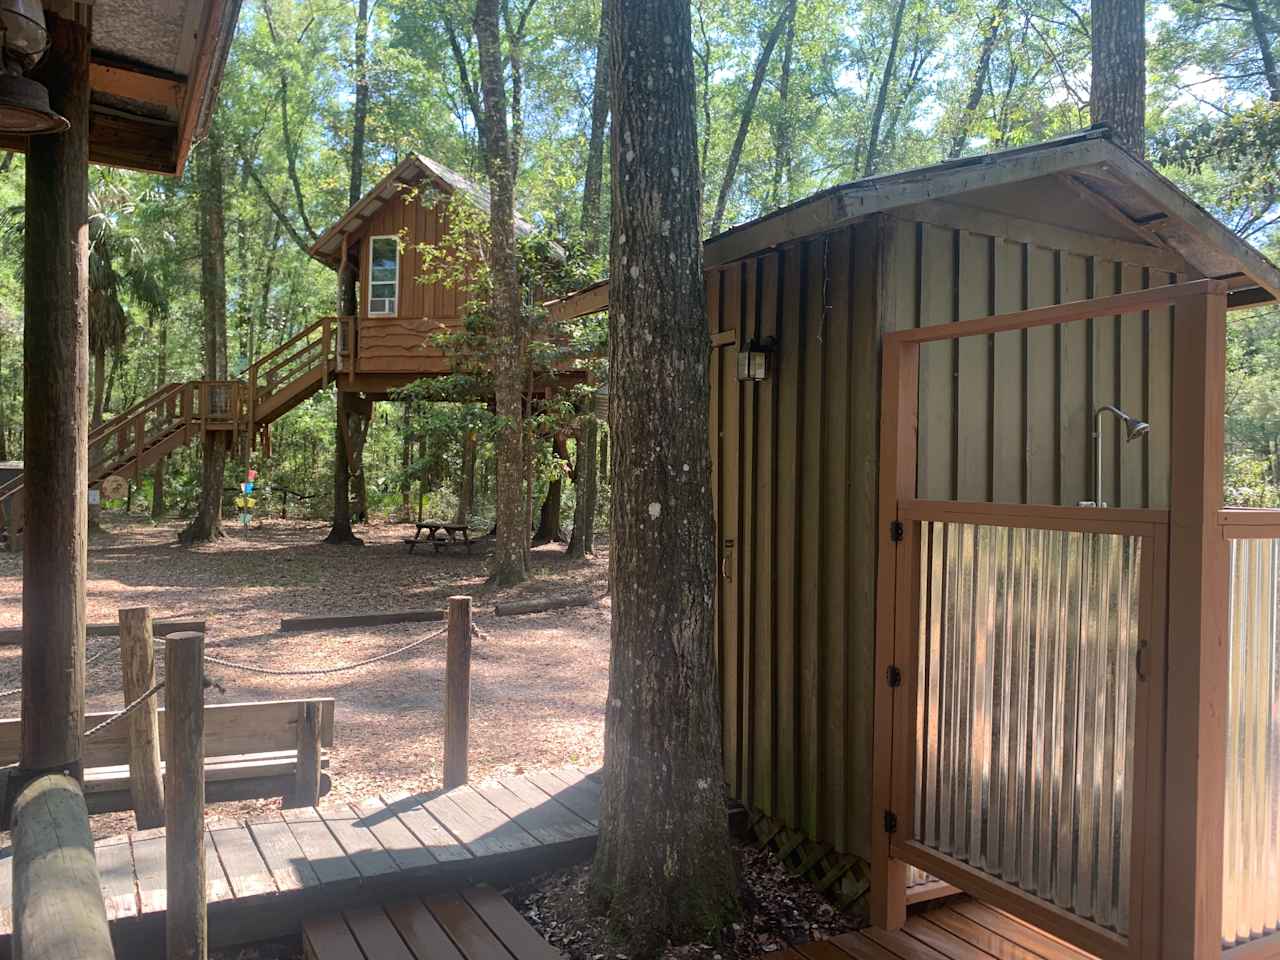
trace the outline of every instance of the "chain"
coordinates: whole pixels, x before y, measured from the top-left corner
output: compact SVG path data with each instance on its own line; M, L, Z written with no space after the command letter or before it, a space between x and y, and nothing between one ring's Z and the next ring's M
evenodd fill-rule
M474 639L485 642L492 642L491 636L480 628L473 619L471 626L471 632Z
M84 739L90 738L102 730L119 720L127 716L139 707L148 699L164 687L166 683L162 680L155 683L139 697L114 714L84 733Z
M98 660L112 653L119 651L120 647L118 643L113 646L103 650L86 659L85 664L86 668ZM5 699L10 697L19 695L22 690L22 686L16 687L0 691L0 699Z
M206 653L204 659L219 666L272 676L312 676L332 674L352 670L392 658L445 635L448 630L442 630L385 653L352 663L333 667L296 670L273 669L221 658Z

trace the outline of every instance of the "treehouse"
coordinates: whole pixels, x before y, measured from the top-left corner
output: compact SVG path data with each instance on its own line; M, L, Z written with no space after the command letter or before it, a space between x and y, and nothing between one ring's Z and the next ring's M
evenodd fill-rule
M706 241L711 470L717 526L716 634L726 785L789 865L850 900L870 889L877 941L899 956L966 957L980 953L941 933L927 949L901 928L907 903L964 891L1100 958L1280 957L1280 849L1274 829L1280 802L1280 618L1280 511L1226 509L1222 499L1226 311L1276 299L1280 271L1143 162L1094 129L1058 141L840 185ZM550 306L566 318L607 307L611 287L599 284ZM1037 956L1084 956L1037 933Z

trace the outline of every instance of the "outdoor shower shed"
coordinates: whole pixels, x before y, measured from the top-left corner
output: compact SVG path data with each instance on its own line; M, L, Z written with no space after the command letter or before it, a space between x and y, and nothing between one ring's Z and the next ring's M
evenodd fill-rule
M1267 939L1280 918L1280 653L1275 643L1278 516L1221 509L1224 310L1269 302L1280 293L1280 271L1153 170L1095 129L1057 141L839 186L706 241L713 479L721 561L716 616L726 779L732 795L833 850L871 863L873 921L890 927L901 922L909 864L991 901L1101 957L1206 957L1243 942L1231 956L1280 956ZM1115 421L1105 422L1099 509L1077 505L1095 500L1093 414L1110 404L1151 426L1130 444ZM566 316L607 307L608 289L598 285L552 306Z

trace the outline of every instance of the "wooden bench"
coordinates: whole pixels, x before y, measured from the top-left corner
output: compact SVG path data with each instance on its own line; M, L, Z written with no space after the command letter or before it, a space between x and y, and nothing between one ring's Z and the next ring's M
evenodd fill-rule
M206 705L205 710L205 756L206 802L217 802L278 797L294 798L300 782L307 782L315 770L304 768L308 762L320 764L320 793L325 794L330 788L325 752L334 742L334 700L328 697L311 700L287 700ZM132 810L129 786L129 723L121 719L84 743L84 793L90 814ZM311 760L299 763L299 734L307 729L303 719L308 704L315 704L318 713L320 750ZM21 719L0 720L0 765L16 763L20 755ZM107 718L111 713L89 713L84 720L86 730ZM159 709L160 740L163 762L165 710ZM302 757L311 757L315 751L303 749Z
M423 543L431 543L438 553L443 546L464 545L469 553L473 542L469 534L469 527L465 524L459 524L431 521L416 523L415 537L402 539L408 546L408 552L412 554L416 546ZM437 532L442 532L446 535L444 539L437 537ZM422 539L423 530L427 531L426 540Z

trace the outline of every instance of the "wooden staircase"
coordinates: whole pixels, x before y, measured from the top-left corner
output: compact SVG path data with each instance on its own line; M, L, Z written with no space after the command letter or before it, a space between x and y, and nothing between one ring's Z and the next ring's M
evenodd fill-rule
M179 447L211 433L219 435L230 449L246 456L259 437L268 438L268 425L330 383L340 364L338 340L342 322L334 317L317 321L251 365L242 381L195 380L163 386L134 406L89 432L89 486L94 489L109 477L119 475L138 482L143 473ZM0 523L7 549L18 549L24 529L24 475L19 476L0 487Z

